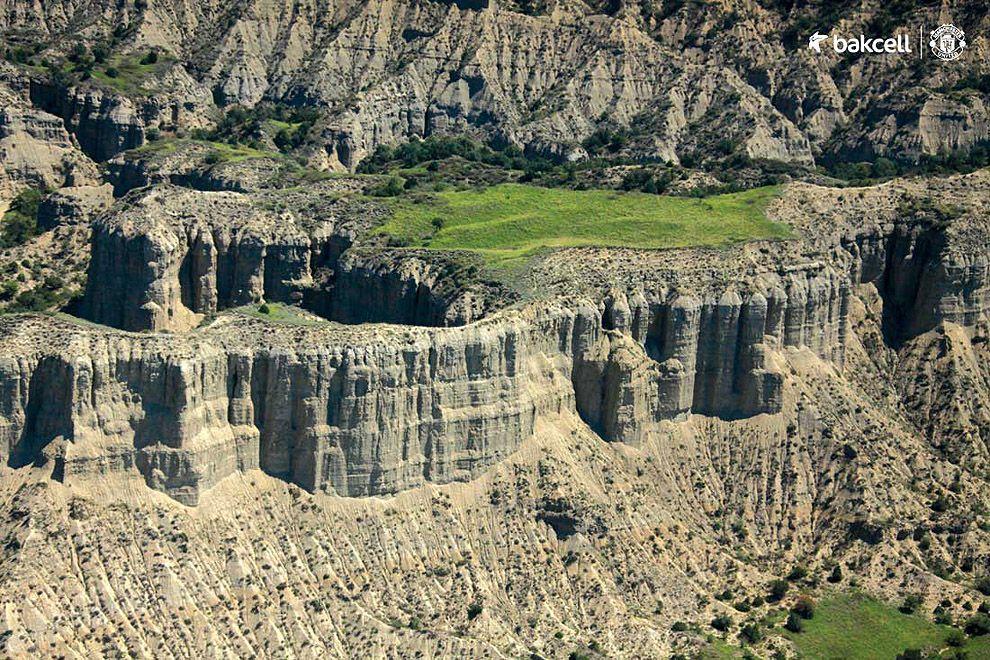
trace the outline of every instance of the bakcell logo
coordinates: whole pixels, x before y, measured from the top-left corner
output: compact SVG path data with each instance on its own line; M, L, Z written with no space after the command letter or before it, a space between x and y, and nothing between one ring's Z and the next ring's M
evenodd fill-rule
M830 36L821 34L817 31L809 38L809 48L816 53L821 53L821 44L831 38L834 52L841 54L846 53L912 53L909 35L901 34L887 38L869 38L862 34L857 37Z
M923 26L918 29L919 46L917 50L912 47L910 33L903 33L885 38L868 37L865 35L847 36L823 34L816 30L809 38L808 48L816 54L821 54L823 45L831 41L833 52L837 54L908 54L917 53L919 57L925 57L929 49L936 58L945 61L955 60L959 57L967 45L964 31L951 24L943 24L932 30L925 38L926 30Z
M817 53L821 53L821 42L826 41L829 39L828 35L823 35L817 31L809 38L809 48Z

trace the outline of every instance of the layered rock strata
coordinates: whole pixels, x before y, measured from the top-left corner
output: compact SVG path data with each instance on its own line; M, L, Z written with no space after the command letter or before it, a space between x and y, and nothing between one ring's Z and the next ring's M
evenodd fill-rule
M930 330L943 321L971 327L990 313L990 258L985 248L987 244L985 238L971 249L961 249L951 241L944 228L928 222L907 222L894 225L888 233L859 232L844 239L843 246L851 255L850 275L854 282L874 284L884 300L883 331L890 342L896 344Z
M233 471L257 468L310 489L357 496L390 493L429 481L464 479L508 454L532 432L537 416L573 405L573 391L569 379L575 320L582 313L556 307L449 330L375 328L373 332L318 329L274 331L262 324L217 328L180 338L92 331L62 324L56 331L42 319L4 321L4 358L0 367L0 452L12 465L49 461L59 479L118 470L139 470L149 485L191 505L202 491ZM47 334L49 349L38 337Z
M94 321L126 330L187 329L218 310L266 300L291 302L302 299L301 289L312 283L313 272L326 262L333 262L349 243L348 232L331 218L315 222L286 211L280 212L232 191L211 193L163 188L153 189L118 214L107 215L95 224L90 268L83 313Z
M434 329L392 326L274 328L235 317L223 317L206 329L182 336L129 334L61 325L49 350L36 340L45 321L7 321L0 381L3 424L1 450L12 464L51 460L54 475L65 478L111 470L139 470L149 485L189 504L196 503L201 492L234 471L257 468L308 488L355 496L388 493L432 481L466 478L508 454L532 433L537 417L570 408L609 440L638 443L656 421L681 417L692 410L732 418L779 411L782 374L773 364L772 350L782 346L809 347L825 357L841 359L845 290L830 278L809 271L747 292L727 291L715 301L638 295L613 297L604 308L578 300L537 303L458 328Z
M90 272L83 308L86 318L125 330L185 330L221 310L262 301L302 304L326 318L346 323L383 322L433 326L463 325L486 315L507 293L479 282L465 287L449 276L460 265L440 255L426 255L404 250L349 250L356 233L353 225L340 221L334 213L317 216L299 213L235 192L206 192L163 186L135 193L134 203L100 219L94 226Z

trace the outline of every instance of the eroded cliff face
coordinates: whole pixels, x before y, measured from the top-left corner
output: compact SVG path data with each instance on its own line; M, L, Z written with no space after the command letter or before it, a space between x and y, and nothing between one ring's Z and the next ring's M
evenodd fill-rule
M684 418L690 411L733 418L780 411L782 374L770 356L773 346L812 347L794 326L796 316L815 309L816 321L832 323L837 343L814 347L824 356L841 356L841 296L810 301L794 293L791 310L774 302L772 315L760 293L746 299L728 292L715 304L679 298L636 328L624 323L618 300L609 305L607 323L593 302L539 303L462 327L434 330L380 326L353 330L314 328L264 330L262 323L223 319L183 338L96 332L62 324L52 351L34 343L44 323L8 323L6 344L35 348L4 363L0 377L5 394L3 454L16 464L51 461L53 473L64 479L137 468L149 485L191 505L223 476L255 467L308 489L353 496L391 493L424 483L467 479L507 455L532 434L538 417L575 410L607 439L638 445L658 421ZM635 314L650 312L645 304Z
M883 329L890 343L896 344L931 330L943 321L971 327L987 317L990 305L990 258L983 249L960 250L950 245L945 226L929 221L896 224L888 235L858 234L844 245L852 256L852 275L854 283L873 283L884 300Z
M30 81L5 62L0 64L0 101L4 105L0 116L0 202L6 201L24 187L51 188L92 184L98 181L98 168L80 149L80 145L66 129L60 118L31 106L29 95Z
M142 337L61 327L58 352L41 351L8 362L2 372L8 397L4 454L19 464L51 457L54 472L68 479L94 472L138 469L149 485L189 504L231 472L257 468L307 488L347 495L383 494L409 488L424 482L467 478L510 453L529 436L539 416L574 410L606 439L638 445L662 420L682 419L691 412L732 419L780 411L783 374L773 352L788 347L810 349L824 359L842 362L847 292L839 278L820 268L804 268L783 277L769 275L743 289L729 288L716 298L703 300L668 292L615 294L600 306L590 301L538 302L464 326L442 330L370 326L374 330L278 329L268 337L255 322L242 329L226 317L186 337ZM29 347L32 328L11 324L9 341ZM162 256L141 251L132 258L143 265L163 262ZM53 388L60 396L37 401Z
M561 160L587 156L580 143L603 124L631 129L627 153L677 162L716 155L726 143L739 155L809 165L820 153L852 162L884 156L913 162L923 155L966 152L990 140L986 92L978 87L987 46L976 38L952 66L935 66L909 58L878 58L854 63L841 56L817 56L805 49L807 23L834 29L836 16L823 8L733 2L658 4L470 2L243 2L232 8L217 2L162 2L146 7L124 6L105 0L83 7L68 1L40 7L24 2L7 2L0 12L13 35L31 34L51 46L43 55L64 55L64 45L80 34L93 43L106 43L118 26L128 26L117 48L132 58L151 46L182 63L167 69L168 85L144 79L140 93L124 99L96 84L39 93L38 98L65 120L89 154L102 160L124 146L138 144L147 126L192 128L206 124L219 107L275 102L318 107L326 112L305 155L318 167L352 169L378 146L429 135L471 133ZM892 25L913 37L917 26L957 21L972 35L985 31L987 15L980 3L966 2L949 9L918 7L892 18L881 5L844 9L844 29L871 34L876 25Z
M518 296L496 283L474 281L458 272L464 268L463 262L446 256L413 251L372 249L368 250L352 250L343 254L333 266L332 276L325 286L315 289L310 296L312 304L307 307L330 319L348 324L378 322L433 326L459 326L484 318Z
M382 329L364 335L315 330L283 331L269 338L259 323L235 331L222 323L177 344L169 338L83 332L63 325L57 351L34 350L3 364L4 412L3 454L17 464L51 458L54 472L64 478L137 468L151 486L194 505L200 493L234 471L256 468L307 488L347 495L371 495L395 492L430 481L464 480L509 454L532 433L537 416L574 407L570 377L575 320L582 312L558 308L513 315L463 328L441 331ZM28 347L42 324L11 324L9 341ZM232 334L243 335L240 342L230 343Z
M61 78L51 79L35 75L26 80L25 85L31 104L61 119L64 128L73 135L82 151L93 160L103 162L124 151L139 147L145 143L148 129L175 130L180 126L187 130L210 125L216 112L210 92L196 81L180 66L173 65L136 85L132 83L121 83L129 91L121 91L108 86L89 83L72 84Z
M859 189L849 194L805 195L811 187L799 186L783 200L782 209L808 238L815 251L842 273L850 286L871 285L882 299L882 327L886 341L894 347L948 322L971 328L986 320L990 311L990 228L983 207L987 181L985 171L933 183L926 189L902 189L894 183Z
M880 187L863 203L886 211L829 226L811 203L790 195L782 203L810 206L816 227L795 216L795 225L809 236L784 244L756 244L693 257L691 269L665 268L647 276L638 263L639 284L615 285L603 296L538 296L518 309L498 311L490 299L453 284L444 262L412 251L350 248L354 226L340 223L333 212L314 217L276 197L174 189L167 186L142 191L120 210L105 215L96 226L85 308L91 319L123 329L183 331L231 307L265 300L301 304L329 319L351 324L387 322L402 325L290 330L279 326L268 339L224 316L186 337L141 339L107 333L99 349L75 348L74 354L102 356L89 366L40 352L36 361L9 367L8 382L22 384L8 415L8 454L15 463L38 459L57 436L67 438L62 475L86 473L78 454L96 438L113 438L116 471L137 468L151 486L189 503L229 473L255 468L313 490L356 495L391 493L426 482L468 478L512 452L549 411L572 411L606 440L640 446L665 422L685 420L692 414L731 420L780 413L790 351L806 351L841 370L845 359L854 289L866 286L877 292L884 340L891 348L947 322L973 328L987 319L986 231L978 217L949 218L926 206L910 210ZM31 381L79 380L84 386L70 395L63 409L76 411L77 402L134 397L135 407L90 424L83 412L72 412L67 433L30 420L59 416L31 412ZM141 377L120 376L119 355L131 356ZM126 385L127 395L82 393L90 381L99 393ZM104 428L110 419L126 419L123 433ZM142 436L140 428L163 428L161 437ZM415 326L458 326L437 331ZM835 205L835 196L815 203Z
M90 275L81 311L90 320L126 330L186 330L222 310L265 301L300 304L326 318L349 324L380 322L432 326L460 326L485 316L513 296L505 288L478 281L460 282L452 275L464 266L454 258L402 250L350 250L357 234L371 224L381 209L330 209L293 211L276 192L269 197L253 197L229 191L209 192L160 186L136 195L94 224Z
M152 190L118 213L105 215L94 227L90 273L83 307L85 315L95 321L128 330L188 329L219 310L262 301L299 302L302 288L312 284L313 272L335 259L351 242L350 228L332 218L313 219L278 210L262 201L232 192L202 192L164 187Z
M634 339L650 358L658 386L655 400L650 405L653 420L681 417L690 411L729 419L779 411L782 376L771 357L773 352L787 347L808 348L824 360L842 363L847 324L848 288L844 279L819 264L808 264L785 275L769 272L749 282L735 284L704 298L674 291L634 291L631 296L617 290L604 301L604 325ZM602 418L606 429L631 423ZM630 355L625 359L632 363L643 360L640 355ZM625 400L636 400L635 395L625 394ZM622 432L613 437L624 439Z
M93 160L102 161L122 151L138 147L144 143L145 127L138 110L132 101L124 97L96 89L80 90L72 88L64 89L32 81L31 90L31 102L63 120L65 126L77 139L82 150Z

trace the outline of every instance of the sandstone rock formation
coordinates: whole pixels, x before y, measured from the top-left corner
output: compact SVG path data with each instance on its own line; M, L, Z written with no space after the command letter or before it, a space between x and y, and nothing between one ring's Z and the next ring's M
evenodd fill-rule
M79 145L65 128L59 118L32 107L27 96L28 80L15 72L6 64L0 64L0 100L5 108L0 115L0 196L5 202L25 187L50 188L96 183L98 169L80 150Z
M938 8L866 4L843 13L799 3L426 0L422 2L44 2L0 0L5 62L0 63L0 208L25 188L38 189L37 225L0 255L0 655L15 657L666 657L710 651L715 616L732 622L717 643L737 644L743 624L756 625L768 638L748 645L763 657L793 657L796 648L778 626L797 594L830 595L852 587L894 602L917 593L920 611L963 624L980 606L990 561L990 220L990 173L901 179L858 189L789 182L768 213L795 230L788 240L660 251L590 247L548 250L507 275L473 253L405 247L376 231L395 201L379 197L385 176L319 172L352 169L379 146L430 134L470 135L565 163L595 153L585 138L608 127L610 167L567 185L621 185L632 161L666 174L664 162L767 158L809 173L811 164L888 157L910 164L928 155L963 159L987 145L986 39L974 36L959 62L813 55L803 45L807 24L863 33L954 20L975 36L985 32L988 12L976 2ZM236 105L312 110L304 141L283 148L272 135L302 129L281 114L247 136L203 135ZM797 566L808 569L779 603L766 603L767 586ZM713 173L687 169L669 191L720 185ZM480 166L454 185L485 185L494 165ZM417 203L418 187L397 202Z
M987 52L985 40L971 39L961 59L949 64L914 57L866 58L810 52L806 47L808 25L845 34L872 34L881 27L915 37L916 26L957 21L971 34L985 33L987 14L978 3L961 3L951 11L922 6L895 16L885 6L848 8L840 17L824 8L763 3L624 3L399 3L289 3L279 10L265 2L244 2L226 12L222 3L161 3L138 9L103 0L88 10L61 2L42 9L9 1L0 24L14 35L35 34L53 56L65 55L65 42L80 33L92 45L110 42L131 58L153 47L177 61L160 80L143 80L138 93L125 93L86 81L66 86L37 75L31 94L42 107L62 117L88 154L99 160L141 143L146 127L193 128L210 124L217 107L275 102L316 107L325 115L305 155L319 168L353 168L379 145L405 141L411 137L469 132L566 161L585 155L580 143L602 125L631 129L626 152L676 162L730 153L806 165L817 159L856 161L884 156L914 162L922 156L969 152L990 140L986 92L979 82Z
M66 479L93 470L125 471L136 467L150 485L188 503L230 473L257 468L309 489L352 495L390 493L430 480L441 482L472 475L513 451L548 411L572 410L606 439L639 445L665 420L681 420L691 413L729 419L781 412L785 374L779 355L788 349L805 349L841 369L846 354L851 288L871 283L883 301L881 330L894 346L947 322L973 328L986 320L986 223L968 215L953 222L926 216L923 209L910 218L843 228L790 247L819 254L827 261L786 261L788 250L767 251L758 244L734 249L752 259L747 277L732 283L697 260L695 293L684 292L685 281L654 276L649 287L612 288L601 302L534 300L518 311L495 312L486 319L456 318L458 328L431 330L406 326L370 331L304 327L263 334L223 317L186 337L134 336L60 328L56 352L39 348L6 364L5 455L19 465L56 451L54 472ZM229 192L204 192L163 187L149 189L97 223L84 308L92 320L130 330L189 329L205 315L260 300L296 302L322 293L328 317L355 323L373 320L443 326L451 311L433 297L415 256L410 267L359 266L369 253L348 251L354 225L271 210L265 199ZM11 346L35 346L33 325L17 321L7 329ZM314 273L325 267L338 272L330 290L312 286ZM783 204L793 204L814 190L798 188Z

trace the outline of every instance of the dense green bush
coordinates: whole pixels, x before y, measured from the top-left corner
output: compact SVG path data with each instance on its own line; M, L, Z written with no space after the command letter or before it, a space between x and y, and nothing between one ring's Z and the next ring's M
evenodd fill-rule
M965 628L965 632L971 636L981 636L990 633L990 617L985 614L976 614L967 621Z
M719 615L712 620L711 624L712 628L722 632L728 631L732 624L732 619L726 615Z
M385 181L372 188L369 192L372 195L382 197L393 197L401 194L405 188L405 181L402 177L396 176L391 176Z
M45 196L45 191L37 189L26 189L14 198L4 216L0 230L0 249L23 244L39 233L37 222L37 212L41 199Z
M764 635L758 624L754 623L746 623L740 631L740 637L750 644L758 644L764 637Z
M467 137L452 137L432 136L424 140L416 138L396 146L383 145L378 147L374 153L359 164L358 173L380 173L389 171L397 165L408 168L425 163L455 157L459 157L469 161L530 172L540 172L549 170L555 167L555 163L540 157L528 157L517 147L510 145L501 150L493 149Z
M815 603L809 596L800 596L790 610L804 619L812 619L815 611Z
M786 594L790 586L786 580L778 579L771 582L769 586L769 594L767 600L771 602L779 602Z

